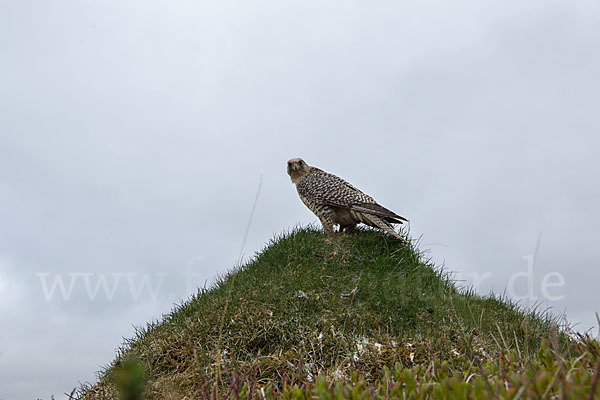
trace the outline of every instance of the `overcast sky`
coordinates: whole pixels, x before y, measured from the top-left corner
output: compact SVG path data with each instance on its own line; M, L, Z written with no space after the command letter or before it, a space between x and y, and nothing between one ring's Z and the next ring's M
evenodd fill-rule
M113 360L115 349L140 326L162 314L237 263L258 186L263 182L243 253L248 259L275 235L317 219L303 206L285 172L286 160L294 156L343 177L410 221L411 237L421 237L421 248L465 284L475 283L479 293L504 293L524 304L540 304L562 314L581 331L595 326L595 311L599 311L600 251L598 241L600 178L600 3L596 1L459 1L449 2L259 1L0 0L0 400L62 397L80 382L94 381L96 371ZM529 283L523 273L533 270Z

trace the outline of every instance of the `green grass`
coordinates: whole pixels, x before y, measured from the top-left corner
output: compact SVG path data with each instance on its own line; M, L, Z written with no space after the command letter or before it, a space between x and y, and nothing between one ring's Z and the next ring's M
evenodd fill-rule
M591 339L585 346L568 338L550 316L527 312L505 300L479 296L467 289L458 289L444 271L433 266L412 243L404 243L370 229L328 238L315 229L299 229L273 240L251 261L220 279L214 287L201 291L187 302L178 306L160 322L149 325L123 346L114 362L102 375L97 386L82 389L82 398L146 398L150 399L217 398L266 398L377 398L378 393L385 398L438 398L446 390L455 395L482 385L482 398L496 398L503 389L507 398L513 398L520 389L515 386L530 368L535 379L544 370L551 376L562 374L551 383L562 391L567 368L555 360L579 360L582 390L590 390L594 376L593 367L583 368L584 363L594 364L599 356L591 353L597 343ZM549 366L543 363L544 352L554 353ZM520 396L533 396L535 392L524 391ZM133 394L123 387L137 387ZM555 394L554 388L544 395Z

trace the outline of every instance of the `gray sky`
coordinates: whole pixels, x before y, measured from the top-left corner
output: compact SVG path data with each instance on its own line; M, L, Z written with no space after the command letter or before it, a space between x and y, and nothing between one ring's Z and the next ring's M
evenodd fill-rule
M582 331L594 326L599 305L600 251L596 229L600 222L599 199L600 5L597 1L561 1L357 2L339 1L299 2L20 0L0 3L0 400L60 397L112 360L115 348L138 327L170 310L172 305L235 265L261 176L263 183L244 253L248 258L278 232L317 220L301 203L284 170L287 158L297 157L343 177L411 221L411 233L435 261L469 282L480 276L479 293L506 293L516 300L528 292L524 272L541 236L530 286L537 302L567 316ZM63 279L66 296L50 288L57 278ZM89 291L106 278L108 293L101 285L94 298ZM185 279L186 267L196 275Z

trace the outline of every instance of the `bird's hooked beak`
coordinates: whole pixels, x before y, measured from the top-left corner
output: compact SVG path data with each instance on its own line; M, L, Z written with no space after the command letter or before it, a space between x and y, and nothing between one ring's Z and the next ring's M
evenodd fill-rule
M300 166L299 163L290 161L289 163L288 161L287 170L288 174L299 171L300 170Z

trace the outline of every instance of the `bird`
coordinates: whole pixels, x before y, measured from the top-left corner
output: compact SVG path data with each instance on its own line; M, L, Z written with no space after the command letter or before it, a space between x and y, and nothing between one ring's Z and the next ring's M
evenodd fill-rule
M370 196L364 193L339 177L307 164L302 158L293 158L287 161L287 172L295 186L301 200L319 219L325 232L329 235L334 235L334 225L339 225L339 232L349 232L354 230L359 223L381 229L397 239L404 240L404 238L394 230L393 224L401 224L409 220L380 205Z

